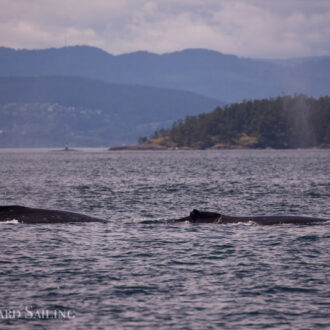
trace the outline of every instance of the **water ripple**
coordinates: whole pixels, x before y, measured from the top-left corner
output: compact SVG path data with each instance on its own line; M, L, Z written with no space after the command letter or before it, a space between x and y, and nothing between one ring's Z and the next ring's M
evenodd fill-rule
M68 319L54 319L0 318L0 327L65 329L80 328L143 328L210 329L219 328L252 329L329 328L329 278L330 226L281 226L265 227L241 224L217 226L166 223L166 219L186 216L194 207L236 215L259 214L297 214L329 218L330 172L330 156L327 150L270 151L230 151L114 153L103 152L63 153L31 152L0 152L1 204L13 204L69 210L92 215L110 220L107 224L90 224L30 226L12 223L1 223L0 311L7 309L23 311L27 307L34 312L45 309L71 311L75 317Z

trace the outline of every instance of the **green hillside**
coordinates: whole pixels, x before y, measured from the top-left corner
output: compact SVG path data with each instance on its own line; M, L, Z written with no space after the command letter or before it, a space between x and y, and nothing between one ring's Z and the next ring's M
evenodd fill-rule
M171 147L210 148L241 147L254 148L305 148L326 145L330 145L330 97L322 97L318 99L310 98L303 95L297 95L293 97L289 96L237 103L221 108L217 108L210 113L186 117L186 119L175 122L171 129L165 129L157 130L150 139L151 143Z

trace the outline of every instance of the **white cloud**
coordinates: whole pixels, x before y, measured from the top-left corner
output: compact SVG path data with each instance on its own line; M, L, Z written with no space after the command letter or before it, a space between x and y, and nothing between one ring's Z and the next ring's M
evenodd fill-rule
M0 45L17 48L35 48L60 47L66 44L86 44L100 47L115 54L143 49L154 52L162 53L187 48L208 48L227 53L253 57L287 57L317 55L330 55L330 0L279 0L275 1L267 0L116 0L0 0Z

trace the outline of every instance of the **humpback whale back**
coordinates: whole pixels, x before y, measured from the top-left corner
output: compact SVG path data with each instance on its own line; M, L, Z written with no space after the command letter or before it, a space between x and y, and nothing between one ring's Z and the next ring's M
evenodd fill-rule
M254 223L261 225L268 225L291 224L305 225L316 224L322 224L328 222L328 220L319 218L298 216L273 216L239 217L229 216L213 212L209 212L201 211L194 209L188 217L177 219L173 222L180 222L187 221L193 223L216 223L220 224L241 223L245 223L249 222Z
M22 206L13 205L11 206L0 206L0 222L7 221L16 220L20 223L27 223L31 224L44 223L56 223L79 222L107 222L101 219L80 214L72 212L53 210L40 209L34 208L30 208Z

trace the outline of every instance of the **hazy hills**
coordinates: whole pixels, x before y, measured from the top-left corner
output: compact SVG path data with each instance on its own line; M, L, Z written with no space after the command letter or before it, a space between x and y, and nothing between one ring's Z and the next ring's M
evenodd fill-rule
M84 46L76 46L57 49L35 50L15 50L7 48L0 48L0 76L29 76L52 75L79 76L97 79L115 83L145 85L193 91L211 97L228 102L241 101L245 99L252 99L276 96L283 94L303 93L307 95L317 97L330 94L330 57L317 57L282 60L267 60L243 58L203 49L192 49L160 55L144 52L137 52L115 56L96 48Z
M304 93L308 96L317 97L330 94L330 57L317 57L281 60L266 60L242 58L204 49L191 49L160 55L141 51L115 56L97 48L85 46L76 46L57 49L33 50L17 50L0 47L0 147L30 147L53 146L106 146L118 144L135 143L139 136L152 134L156 129L169 127L176 120L192 115L209 112L227 102L238 102L244 99L261 99L284 94Z
M61 77L0 77L0 147L38 147L61 146L68 144L72 146L106 146L125 143L136 143L137 138L142 135L149 135L156 129L162 127L168 127L175 119L182 118L189 114L196 114L211 110L221 103L217 100L198 95L194 93L154 87L134 86L107 83L90 79L77 77Z

